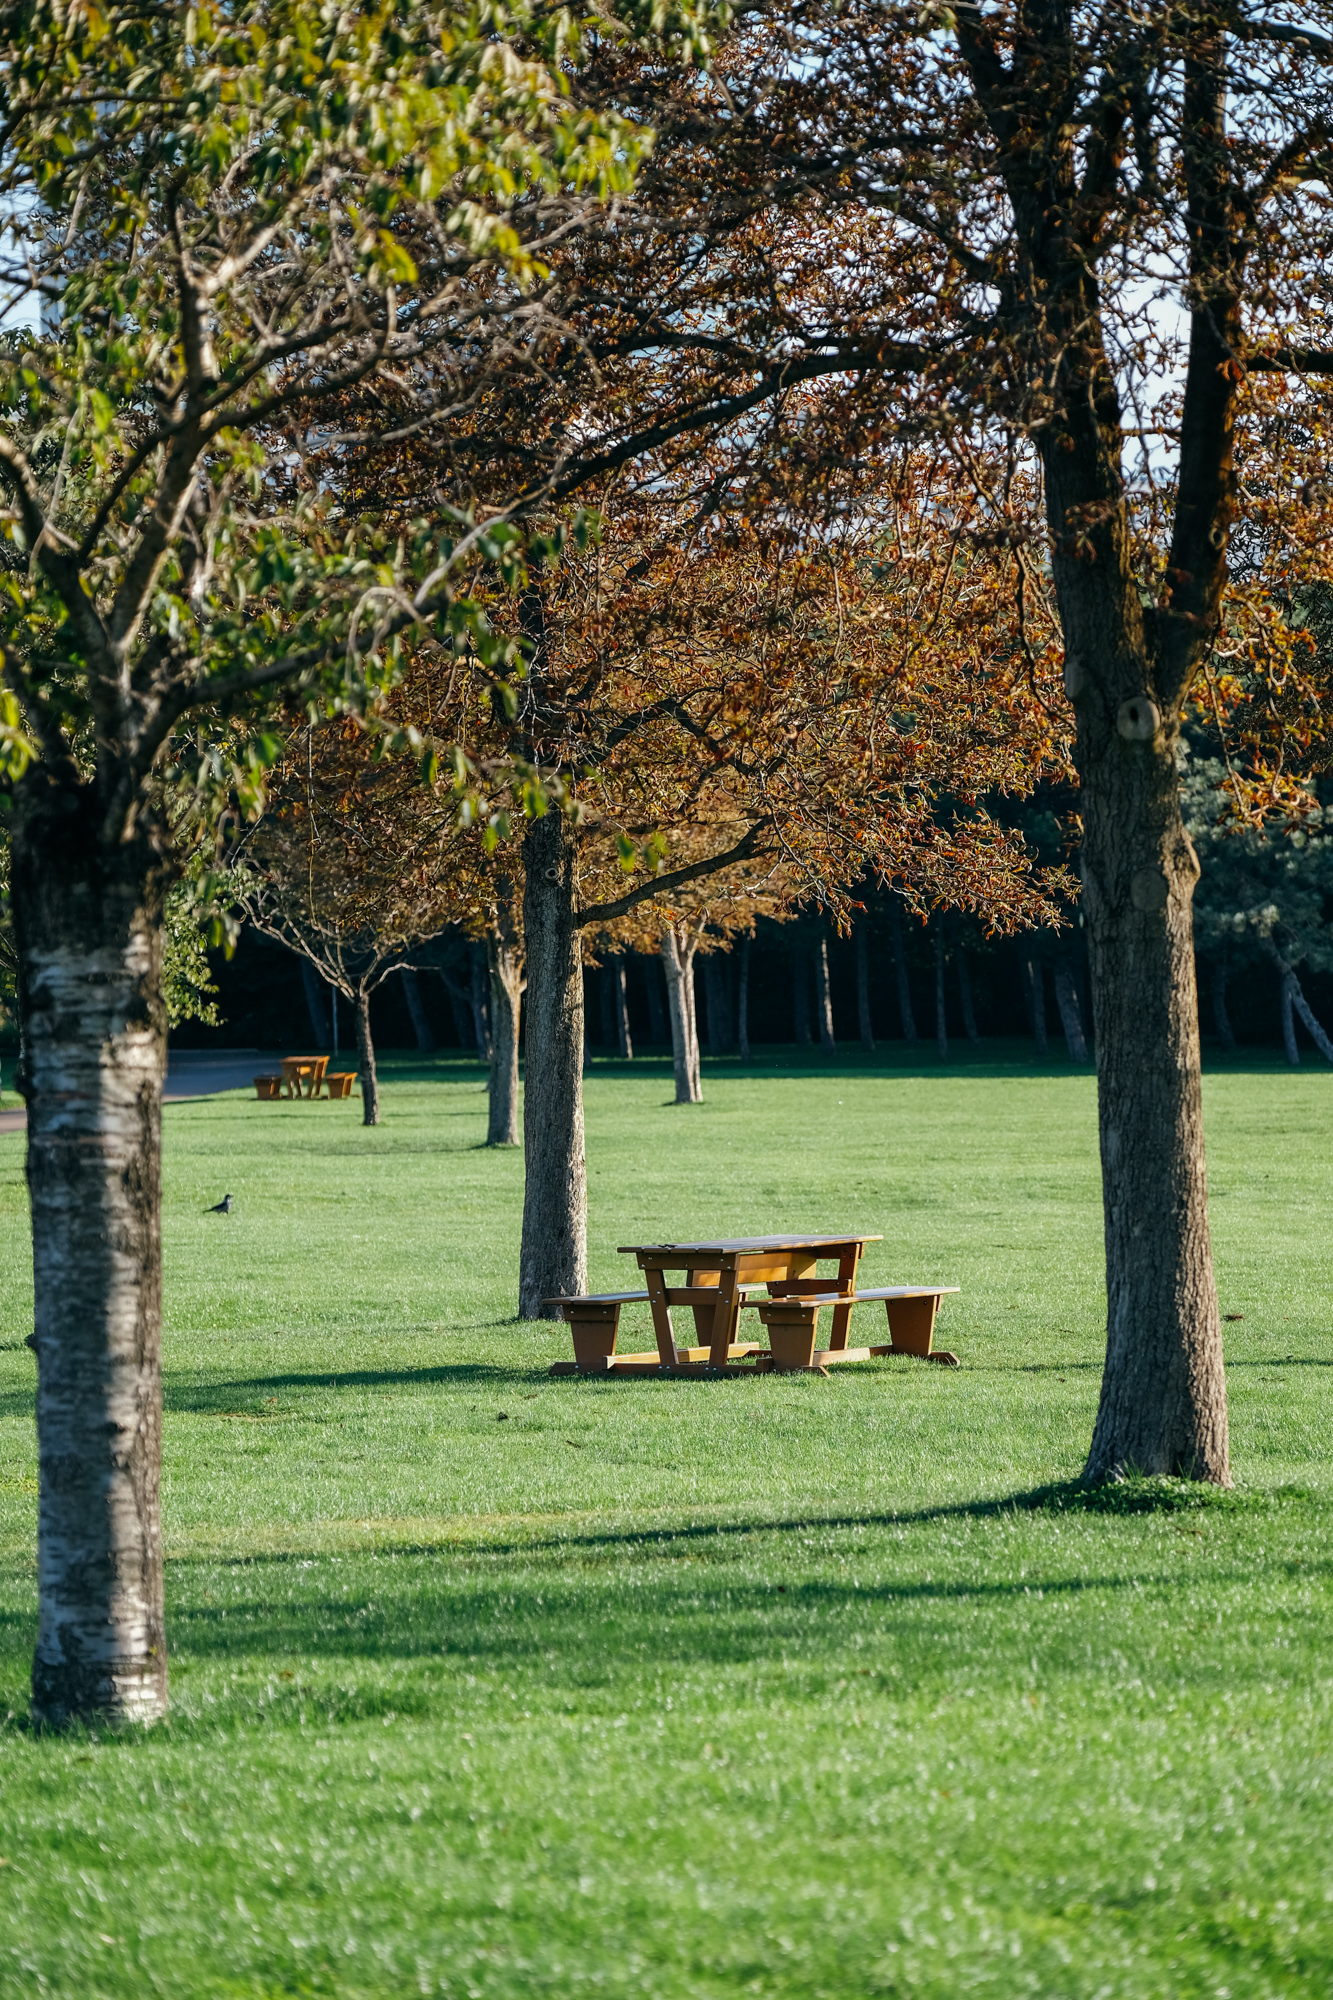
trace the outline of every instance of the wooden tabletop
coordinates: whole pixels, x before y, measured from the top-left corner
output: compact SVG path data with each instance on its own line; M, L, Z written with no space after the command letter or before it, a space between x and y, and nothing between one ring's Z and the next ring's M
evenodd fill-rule
M857 1232L818 1235L790 1234L746 1238L618 1246L620 1254L706 1253L724 1255L790 1250L814 1250L822 1247L884 1240L881 1234Z

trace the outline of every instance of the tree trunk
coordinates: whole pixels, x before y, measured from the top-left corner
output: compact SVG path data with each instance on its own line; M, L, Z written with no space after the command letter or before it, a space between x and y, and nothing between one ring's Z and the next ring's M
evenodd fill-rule
M833 1024L826 934L822 927L814 948L816 1007L820 1045L824 1052L831 1054L836 1050Z
M1070 1059L1077 1064L1087 1064L1088 1052L1082 1022L1074 968L1066 956L1056 960L1053 977L1057 1005Z
M942 927L937 924L933 938L935 970L935 1002L937 1045L941 1061L947 1061L949 1053L946 1010L945 981L945 942Z
M665 1010L662 960L656 955L640 954L644 977L649 1021L650 1040L655 1047L665 1047L671 1039Z
M161 1375L160 1131L166 1047L160 895L145 837L108 852L76 806L65 820L18 811L13 829L11 892L18 949L35 1299L32 1345L37 1361L39 1623L32 1677L34 1715L39 1724L155 1719L167 1708L167 1678L160 1515Z
M633 1056L633 1047L628 1007L625 957L618 954L611 962L615 1040L618 1055L625 1060L631 1060Z
M810 972L807 948L799 940L793 945L792 954L794 1038L798 1046L809 1046L812 1041L810 1010Z
M903 940L901 906L898 897L891 893L888 902L889 923L895 968L901 1028L903 1037L909 1044L914 1044L918 1038Z
M1224 952L1219 955L1214 967L1212 986L1212 1000L1216 1030L1227 1053L1235 1053L1238 1046L1227 1005L1227 990L1231 968L1228 955Z
M359 986L353 998L353 1003L358 1055L358 1071L363 1102L363 1126L377 1126L380 1121L380 1111L375 1053L370 1022L370 993L364 986Z
M681 926L682 937L672 925L663 934L660 950L667 987L669 1017L671 1024L676 1103L696 1103L702 1100L699 1052L695 1011L693 972L696 946L685 927Z
M751 949L752 939L747 933L740 941L737 989L737 1051L741 1060L748 1061L752 1058L749 1037L749 990Z
M976 1022L969 968L965 949L961 943L956 943L955 950L960 1002L965 1032L969 1043L975 1047L980 1045L980 1038Z
M1108 1343L1100 1404L1085 1474L1091 1481L1120 1476L1129 1470L1229 1482L1229 1446L1222 1344L1207 1215L1197 1003L1191 905L1198 864L1181 819L1174 746L1140 697L1122 705L1121 719L1108 730L1080 722L1083 901L1092 965L1108 1292Z
M533 822L525 838L524 932L527 974L524 1089L525 1190L520 1267L519 1316L524 1319L553 1318L557 1311L543 1304L547 1298L584 1294L587 1286L586 1238L587 1206L582 1087L583 985L579 935L576 925L577 853L575 831L563 814L554 809Z
M730 1014L724 964L720 953L709 953L704 960L708 1033L710 1053L715 1056L726 1055L731 1049Z
M856 983L859 1033L862 1049L868 1053L874 1053L875 1041L872 1024L867 917L863 917L855 926Z
M330 990L321 979L310 960L302 956L300 960L304 995L310 1020L315 1048L321 1050L332 1045L332 1031L331 1011L328 1004Z
M505 879L505 892L498 900L496 921L486 935L491 991L492 1046L489 1091L487 1146L513 1146L518 1144L519 1030L523 981L522 958L513 917L511 884Z
M418 1050L422 1052L433 1052L437 1046L421 993L417 972L412 967L402 967L401 976L404 995L415 1036Z
M1044 967L1041 961L1033 956L1024 954L1020 959L1025 996L1037 1059L1046 1060L1049 1049L1047 1027Z
M1269 937L1265 941L1265 948L1277 966L1282 980L1282 1001L1284 1041L1289 1062L1294 1066L1299 1066L1300 1058L1295 1032L1293 1012L1299 1014L1320 1051L1333 1064L1333 1044L1307 1002L1294 967L1288 963L1273 939Z

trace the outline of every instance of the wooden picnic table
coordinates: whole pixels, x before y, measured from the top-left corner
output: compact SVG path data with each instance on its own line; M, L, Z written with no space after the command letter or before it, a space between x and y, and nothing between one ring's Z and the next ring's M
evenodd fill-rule
M858 1266L867 1243L883 1240L879 1233L848 1235L788 1235L620 1247L621 1254L634 1255L645 1278L657 1342L659 1365L675 1370L692 1367L724 1368L728 1360L762 1351L767 1342L738 1342L738 1316L748 1288L766 1286L769 1299L820 1295L834 1304L829 1348L845 1350ZM698 1339L708 1352L696 1362L693 1350L679 1354L669 1311L674 1304L692 1307ZM836 1275L819 1278L816 1269L820 1263L836 1262ZM684 1285L668 1284L667 1273L681 1271L686 1275Z
M319 1096L330 1057L294 1056L282 1059L283 1083L289 1098L304 1098L311 1099Z

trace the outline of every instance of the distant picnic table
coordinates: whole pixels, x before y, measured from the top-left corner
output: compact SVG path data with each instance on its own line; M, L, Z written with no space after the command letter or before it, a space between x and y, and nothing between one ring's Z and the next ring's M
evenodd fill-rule
M572 1330L575 1361L554 1364L551 1372L709 1373L746 1360L761 1368L825 1371L830 1364L905 1353L953 1364L955 1356L932 1352L933 1324L942 1296L959 1288L936 1285L856 1289L857 1272L866 1244L884 1240L880 1234L797 1234L622 1246L621 1253L637 1258L647 1290L550 1299ZM620 1309L636 1302L650 1305L657 1343L656 1352L617 1354ZM852 1349L847 1342L853 1307L871 1301L886 1304L890 1342ZM699 1346L678 1346L671 1316L672 1306L690 1307ZM757 1311L765 1337L753 1340L739 1339L739 1314L748 1307ZM827 1347L817 1346L819 1315L827 1307L832 1313ZM836 1272L820 1277L819 1264L836 1264ZM683 1273L684 1283L669 1282L672 1273ZM750 1298L750 1291L763 1287L763 1297Z

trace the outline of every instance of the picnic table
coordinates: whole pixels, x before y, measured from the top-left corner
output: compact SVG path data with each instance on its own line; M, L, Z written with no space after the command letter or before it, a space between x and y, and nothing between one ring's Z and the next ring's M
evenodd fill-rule
M288 1098L314 1098L320 1095L329 1060L328 1056L294 1056L282 1059L283 1084Z
M866 1244L883 1240L879 1234L834 1235L803 1234L620 1247L637 1259L647 1290L547 1300L559 1307L574 1336L575 1362L554 1364L553 1372L714 1372L746 1359L781 1370L814 1368L822 1371L835 1362L868 1359L877 1354L910 1353L929 1359L954 1360L932 1354L932 1328L941 1297L956 1286L898 1286L858 1292L855 1278ZM649 1303L657 1342L656 1352L617 1355L616 1344L620 1308L630 1303ZM890 1342L872 1347L850 1348L847 1335L854 1304L882 1300L888 1314ZM690 1307L699 1346L678 1346L671 1317L672 1306ZM748 1306L758 1310L766 1339L740 1340L739 1313ZM826 1308L833 1310L827 1348L816 1349L819 1314ZM819 1276L820 1263L837 1265L833 1275ZM672 1273L683 1273L684 1283L668 1282ZM762 1287L760 1299L748 1296Z

